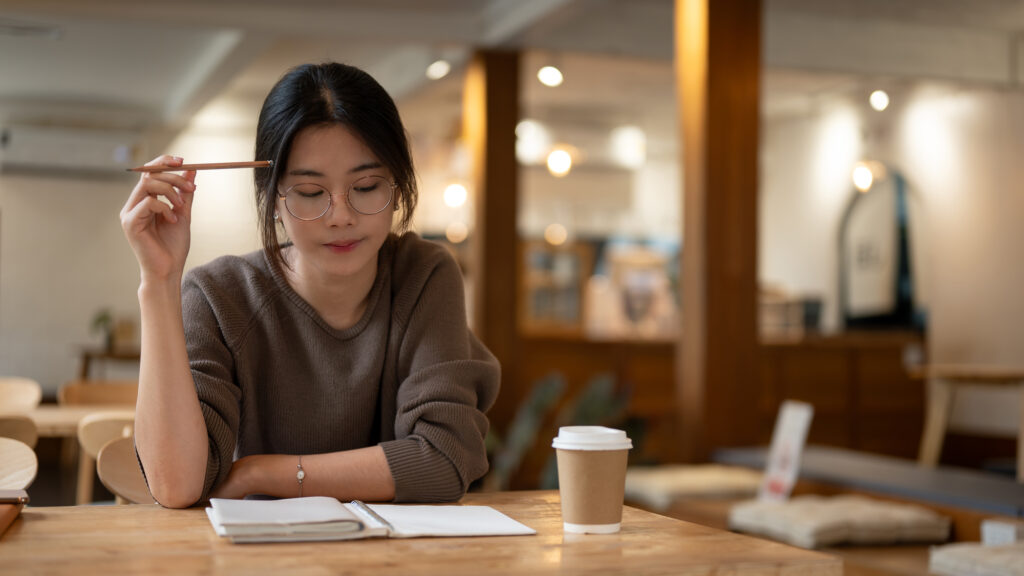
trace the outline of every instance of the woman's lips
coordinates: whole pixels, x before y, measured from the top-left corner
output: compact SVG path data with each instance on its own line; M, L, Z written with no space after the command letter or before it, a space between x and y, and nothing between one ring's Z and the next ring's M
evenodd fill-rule
M343 253L350 252L356 248L362 242L359 240L349 241L337 242L325 244L325 246L333 252L338 253Z

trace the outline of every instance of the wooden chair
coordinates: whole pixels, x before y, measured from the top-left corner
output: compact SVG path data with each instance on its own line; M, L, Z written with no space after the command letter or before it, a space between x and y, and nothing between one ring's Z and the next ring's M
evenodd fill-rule
M62 386L58 393L58 404L79 404L96 405L100 404L113 405L125 404L134 406L137 400L138 392L138 382L134 380L91 380L87 381L71 381Z
M1017 481L1024 484L1024 368L981 365L948 365L934 364L921 367L910 372L912 377L927 380L928 388L925 421L919 453L918 461L921 466L932 468L938 464L957 391L972 386L992 386L1016 388L1020 393L1020 419L1017 443Z
M155 502L150 493L139 465L135 449L133 436L126 436L109 441L100 451L97 458L97 471L102 484L116 496L118 503L151 504Z
M24 413L35 409L41 401L42 391L40 384L33 380L27 378L13 377L0 377L0 412L9 413Z
M35 479L38 469L38 463L36 455L33 449L20 441L8 438L0 438L0 489L27 489Z
M106 406L125 406L126 409L135 405L138 393L138 382L134 380L76 380L65 383L58 392L57 399L59 404ZM115 436L106 438L95 447L91 457L85 458L85 462L79 461L79 475L76 502L82 503L90 500L94 477L94 458L105 441ZM63 462L74 463L76 450L71 442L66 442L63 448ZM80 447L77 451L80 457L85 452ZM83 470L88 470L83 475Z
M100 412L86 416L80 422L78 428L78 440L80 445L78 478L76 492L76 504L85 504L91 502L94 482L95 464L99 452L105 444L114 439L133 434L134 424L134 411L120 411Z
M9 415L0 415L0 437L15 439L27 445L32 449L36 446L38 439L38 432L35 422L30 418L26 416L18 414L11 414Z

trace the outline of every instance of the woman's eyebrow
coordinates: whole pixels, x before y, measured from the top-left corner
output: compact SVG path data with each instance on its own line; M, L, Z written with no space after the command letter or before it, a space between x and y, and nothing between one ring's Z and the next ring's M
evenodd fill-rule
M371 169L382 168L382 163L374 161L364 163L353 168L347 173L351 174Z
M317 170L302 168L298 168L287 171L287 175L292 176L300 176L325 177L325 174ZM363 171L381 168L383 165L379 162L374 161L361 164L349 170L347 174L352 174Z
M292 176L303 176L324 177L324 174L318 171L311 169L303 169L300 168L287 171L287 175Z

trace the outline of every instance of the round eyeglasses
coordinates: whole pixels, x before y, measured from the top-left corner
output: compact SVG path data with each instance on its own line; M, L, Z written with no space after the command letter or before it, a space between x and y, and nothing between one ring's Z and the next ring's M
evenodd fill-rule
M310 183L298 183L278 194L284 199L286 210L297 219L305 221L315 220L325 215L332 206L333 196L328 189L318 184ZM373 215L381 212L391 204L394 194L395 184L382 176L366 176L355 181L345 195L348 205L356 212L363 215Z

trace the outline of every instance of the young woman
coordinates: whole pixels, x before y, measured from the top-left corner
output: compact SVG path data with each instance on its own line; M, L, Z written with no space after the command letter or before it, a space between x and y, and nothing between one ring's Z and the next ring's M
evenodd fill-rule
M485 414L497 395L500 369L495 359L467 328L460 270L445 249L406 232L417 198L413 163L399 114L390 96L366 72L340 63L292 68L271 90L259 115L255 158L274 160L273 168L256 170L255 185L263 250L240 257L223 257L182 275L189 247L191 210L196 190L194 172L144 173L121 211L122 226L139 262L142 353L135 431L137 452L154 499L166 507L186 507L211 497L239 498L252 494L286 497L320 495L376 501L454 501L488 469L483 439L489 426ZM164 155L150 164L179 167L183 159Z

